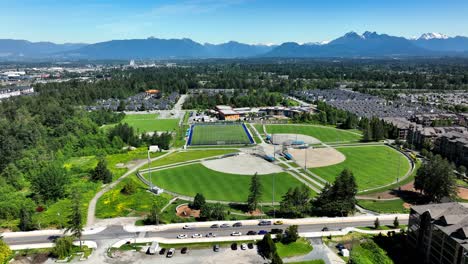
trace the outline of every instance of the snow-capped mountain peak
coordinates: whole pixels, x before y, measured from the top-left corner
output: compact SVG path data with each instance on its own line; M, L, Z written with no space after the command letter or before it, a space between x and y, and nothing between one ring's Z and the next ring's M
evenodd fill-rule
M419 38L420 39L428 40L433 39L446 39L450 38L446 35L439 33L426 33L422 34Z

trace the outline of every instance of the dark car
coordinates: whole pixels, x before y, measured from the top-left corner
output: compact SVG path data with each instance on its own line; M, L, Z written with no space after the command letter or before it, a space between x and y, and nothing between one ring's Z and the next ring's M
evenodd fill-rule
M339 242L336 246L337 249L341 250L345 248L346 247L342 244L340 243Z
M270 221L263 221L265 220L259 222L260 227L261 226L267 226L272 224L272 222Z
M254 231L250 230L252 231L248 231L247 234L248 235L257 235L257 233L258 232Z
M253 243L248 243L248 247L249 249L253 249L254 247Z
M233 227L242 227L242 223L241 222L237 222L233 224Z
M324 232L329 231L329 228L328 227L324 227L323 226L322 231L326 231Z
M159 255L164 255L166 251L166 248L161 248L160 252L159 250Z
M268 233L266 230L260 230L258 233L258 235L264 235Z
M219 225L218 224L215 224L211 225L211 228L219 228Z
M283 229L273 228L270 233L273 234L282 234L283 233Z
M181 250L181 254L186 254L188 252L188 248L187 247L183 247Z
M220 248L220 246L221 245L217 244L213 246L213 251L215 252L219 252Z
M228 228L231 226L229 224L225 223L219 226L222 228Z
M237 243L232 243L231 246L232 251L233 250L237 250L237 246L238 248Z

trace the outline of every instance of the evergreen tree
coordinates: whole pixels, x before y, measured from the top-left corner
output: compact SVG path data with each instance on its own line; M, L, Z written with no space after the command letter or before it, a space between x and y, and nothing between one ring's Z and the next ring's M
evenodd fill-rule
M20 209L20 213L19 218L20 218L20 222L18 226L21 231L29 231L35 229L35 225L33 219L33 210L32 212L31 208L26 207L23 207Z
M379 218L376 218L374 222L374 229L379 229L380 227L380 222Z
M205 197L202 194L198 193L197 193L194 198L194 200L192 204L190 204L190 207L191 209L200 210L206 203Z
M271 237L272 236L268 233L269 234L265 234L262 240L257 243L259 254L263 257L271 260L275 254L277 249L275 244Z
M250 193L247 200L248 210L251 212L256 210L261 196L261 184L258 176L256 172L251 179L251 183L249 189Z
M399 223L398 217L395 217L393 224L394 228L398 228L400 224Z
M145 224L155 225L159 225L160 215L160 211L155 201L153 201L149 214L145 220Z
M32 180L32 189L45 201L54 201L61 198L65 197L66 186L70 181L69 177L66 170L59 163L53 163L43 167L39 172Z
M285 231L285 235L282 240L282 241L284 244L288 244L294 242L296 242L299 237L298 230L298 226L296 225L290 225Z
M283 262L281 258L278 253L278 252L275 251L271 260L271 264L283 264Z
M80 207L81 201L80 194L79 194L75 192L73 195L72 204L72 208L71 206L72 211L69 217L65 231L65 233L69 232L80 241L80 249L82 246L82 241L83 223L82 215Z
M456 179L454 171L454 167L451 163L444 159L439 155L435 155L428 161L421 166L418 170L415 179L414 185L415 189L422 191L429 200L435 202L440 202L441 199L445 197L451 198L456 197Z
M112 180L112 174L108 168L107 167L107 163L105 159L101 157L97 165L93 171L91 175L91 179L94 181L101 181L104 183L110 183Z

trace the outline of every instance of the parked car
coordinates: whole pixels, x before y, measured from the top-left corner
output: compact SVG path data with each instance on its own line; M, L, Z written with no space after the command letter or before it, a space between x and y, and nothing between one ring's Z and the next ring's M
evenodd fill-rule
M161 248L159 252L159 255L164 255L166 252L166 248Z
M233 250L237 250L237 243L232 243L231 246L232 251Z
M228 228L231 226L229 224L225 223L219 226L222 228Z
M329 231L329 228L328 227L324 227L323 226L322 231L327 232L325 231Z
M213 251L215 252L219 252L220 248L220 246L221 245L217 244L213 246Z
M192 238L201 238L204 237L200 234L194 234L193 233Z
M283 225L283 221L279 220L278 220L274 222L274 225Z
M209 232L211 233L206 234L206 237L216 237L216 234Z
M259 225L262 226L267 226L272 224L272 222L271 221L267 221L263 220L259 222Z
M249 249L253 249L254 248L254 244L252 243L248 243L248 247Z
M282 234L283 233L283 229L274 228L272 229L271 229L270 233L273 234Z
M219 228L219 225L218 224L215 224L211 225L211 228Z
M241 246L241 250L246 250L247 248L247 244L246 243L242 243Z
M233 224L233 227L242 227L242 223L241 222L237 222Z
M258 233L258 235L264 235L268 233L266 230L260 230Z
M185 225L184 224L183 229L187 229L188 230L193 229L193 226L189 225Z
M254 231L251 230L247 232L247 235L257 235L257 233L258 232Z
M340 243L339 242L336 246L336 248L340 250L340 251L346 247L342 244Z
M231 236L240 236L243 234L240 232L235 231L231 233Z
M188 253L188 248L187 247L183 247L181 250L181 254L185 254Z
M175 248L170 248L168 252L167 253L166 257L168 258L172 258L174 256L175 252Z
M185 239L189 237L185 234L180 234L176 237L179 239Z

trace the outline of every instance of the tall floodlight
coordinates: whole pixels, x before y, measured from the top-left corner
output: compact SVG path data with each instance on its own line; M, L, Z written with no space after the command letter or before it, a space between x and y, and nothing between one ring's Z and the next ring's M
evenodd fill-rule
M154 187L152 179L151 171L151 167L150 165L151 161L150 154L152 152L157 152L159 151L159 147L156 145L152 145L148 147L148 168L150 184L150 190L153 191Z

